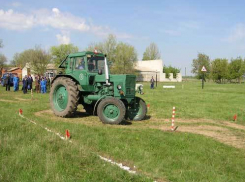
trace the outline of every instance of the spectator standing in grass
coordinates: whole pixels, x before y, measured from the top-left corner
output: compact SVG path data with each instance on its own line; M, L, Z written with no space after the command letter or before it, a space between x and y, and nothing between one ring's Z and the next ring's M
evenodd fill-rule
M40 78L38 75L35 80L35 85L36 93L40 93Z
M44 77L45 84L45 88L44 93L48 92L47 91L47 79L48 78Z
M20 80L18 76L17 77L17 92L19 89L19 80Z
M8 73L5 79L6 89L6 91L10 91L10 85L11 79L9 74Z
M43 77L40 83L41 87L41 93L45 93L46 88L46 84L44 79Z
M28 90L31 90L32 88L32 84L33 80L31 76L30 74L27 80L28 84Z
M13 79L13 83L14 91L17 91L17 88L18 80L16 75L14 75Z
M150 81L151 85L151 87L149 88L154 89L154 85L155 79L154 81L153 75Z
M51 81L49 77L47 79L47 91L49 89L50 92L51 85Z
M24 94L28 93L27 92L27 87L28 83L27 76L25 76L22 81L23 82L23 86L22 89Z

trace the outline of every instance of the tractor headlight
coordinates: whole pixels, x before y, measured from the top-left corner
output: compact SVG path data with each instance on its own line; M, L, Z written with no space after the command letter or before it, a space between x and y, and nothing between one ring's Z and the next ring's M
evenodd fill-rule
M122 86L121 85L117 85L117 89L120 90L122 89Z

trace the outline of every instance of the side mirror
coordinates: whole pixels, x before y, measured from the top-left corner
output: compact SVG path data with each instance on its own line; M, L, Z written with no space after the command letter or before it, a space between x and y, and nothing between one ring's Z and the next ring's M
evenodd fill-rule
M102 75L102 70L100 68L98 71L99 76L100 75Z

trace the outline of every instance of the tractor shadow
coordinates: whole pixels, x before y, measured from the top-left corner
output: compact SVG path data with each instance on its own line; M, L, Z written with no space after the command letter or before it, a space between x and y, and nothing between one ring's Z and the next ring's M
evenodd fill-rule
M75 115L71 118L85 118L90 117L95 115L91 115L85 112L80 111L76 111Z
M131 122L127 120L123 120L120 124L121 125L132 125L132 122Z

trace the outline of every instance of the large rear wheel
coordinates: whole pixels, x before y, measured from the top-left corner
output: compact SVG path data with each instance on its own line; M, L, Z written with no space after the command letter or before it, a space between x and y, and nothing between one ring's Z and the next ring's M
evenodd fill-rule
M101 121L106 124L118 124L122 122L125 116L126 110L125 106L121 100L114 98L110 97L112 98L106 98L102 100L99 104L97 108L97 113Z
M138 97L135 97L135 104L131 105L131 106L129 105L127 112L127 116L130 120L139 121L143 120L145 118L147 111L147 107L144 100Z
M78 102L79 98L79 93L78 88L76 84L72 79L65 77L60 77L56 79L52 85L50 93L50 104L53 111L55 115L62 117L70 117L74 115L77 109Z

